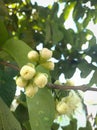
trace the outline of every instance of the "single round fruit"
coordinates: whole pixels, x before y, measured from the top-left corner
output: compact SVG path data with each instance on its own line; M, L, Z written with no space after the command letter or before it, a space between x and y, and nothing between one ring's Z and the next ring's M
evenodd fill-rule
M33 82L36 86L40 88L44 88L48 81L47 77L45 73L38 73L35 77L33 81Z
M20 76L16 78L16 85L20 87L25 87L27 84L28 83L27 80L24 79Z
M59 114L66 114L67 113L69 108L67 104L64 102L61 101L57 104L56 109L57 110Z
M35 65L31 63L27 63L27 65L33 68L35 68Z
M41 64L44 68L45 68L49 70L53 70L54 68L54 63L52 61L48 61Z
M29 97L33 97L38 91L38 87L34 86L31 84L29 84L25 89L25 94Z
M43 48L40 52L40 59L43 60L41 59L45 60L49 60L52 56L52 51L46 48Z
M26 65L25 65L21 68L20 73L20 74L25 80L29 80L32 79L36 72L36 71L33 67Z
M28 59L34 62L38 61L39 59L39 55L37 51L32 50L32 52L31 50L28 54Z

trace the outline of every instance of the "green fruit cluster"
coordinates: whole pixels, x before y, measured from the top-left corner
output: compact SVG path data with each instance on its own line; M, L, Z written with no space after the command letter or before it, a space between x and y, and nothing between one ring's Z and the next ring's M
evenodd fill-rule
M40 63L40 65L44 64L46 64L44 66L42 66L49 70L53 70L51 69L54 68L54 64L53 62L47 60L49 60L52 56L52 51L46 48L44 48L39 52L33 50L29 52L27 56L28 58L31 62L35 62L37 63L36 66L32 63L27 63L26 65L22 66L21 70L20 68L20 72L19 76L16 77L16 85L20 87L24 88L25 92L25 93L28 97L32 97L37 93L39 88L44 88L48 82L48 75L46 73L38 72L36 70L37 65L39 65ZM50 63L48 65L47 62ZM44 63L45 61L46 63L47 64ZM51 65L52 63L53 65Z
M54 68L54 63L51 61L49 60L51 59L53 54L52 51L46 48L44 48L38 52L34 50L30 51L28 54L28 59L33 62L37 62L43 66L45 68L49 70L53 70Z

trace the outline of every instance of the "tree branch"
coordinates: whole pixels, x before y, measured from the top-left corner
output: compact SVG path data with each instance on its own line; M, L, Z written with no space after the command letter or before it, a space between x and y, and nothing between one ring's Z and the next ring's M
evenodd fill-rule
M76 86L70 86L58 85L49 83L47 84L48 88L54 89L67 90L80 90L84 92L87 91L97 91L97 88L93 88L86 85Z
M7 62L1 61L0 60L0 64L1 64L5 66L7 66L19 71L19 68L16 66Z

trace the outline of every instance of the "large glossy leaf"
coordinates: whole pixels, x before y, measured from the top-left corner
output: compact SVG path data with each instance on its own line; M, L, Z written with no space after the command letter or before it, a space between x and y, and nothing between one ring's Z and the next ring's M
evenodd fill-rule
M20 124L19 123L13 115L9 109L0 97L0 130L22 130Z
M29 118L30 118L31 130L50 130L52 124L54 119L54 102L52 96L50 92L47 88L43 88L45 89L40 89L38 93L32 98L27 98L28 107L29 115L30 115Z
M21 40L19 40L15 38L10 38L12 39L7 40L4 45L3 48L3 49L11 55L15 60L18 64L19 66L20 67L27 63L28 62L27 55L27 54L31 49L28 45L24 44L26 43Z
M54 101L51 93L50 90L49 90L46 88L42 89L39 89L39 92L34 96L36 97L31 98L27 98L28 104L28 110L30 115L29 119L30 117L30 122L32 130L50 130L50 128L53 122L54 118L55 110ZM36 67L37 72L41 72L46 73L49 75L49 71L44 68L40 65L38 67L37 65L37 69ZM50 81L50 75L48 80Z

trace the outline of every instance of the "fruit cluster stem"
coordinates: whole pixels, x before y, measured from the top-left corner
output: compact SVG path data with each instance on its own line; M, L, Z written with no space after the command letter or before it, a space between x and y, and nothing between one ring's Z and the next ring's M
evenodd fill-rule
M48 83L47 86L49 88L54 89L67 90L80 90L84 92L87 91L97 91L97 88L90 87L86 85L75 86L71 86L59 85L54 84L50 83Z

